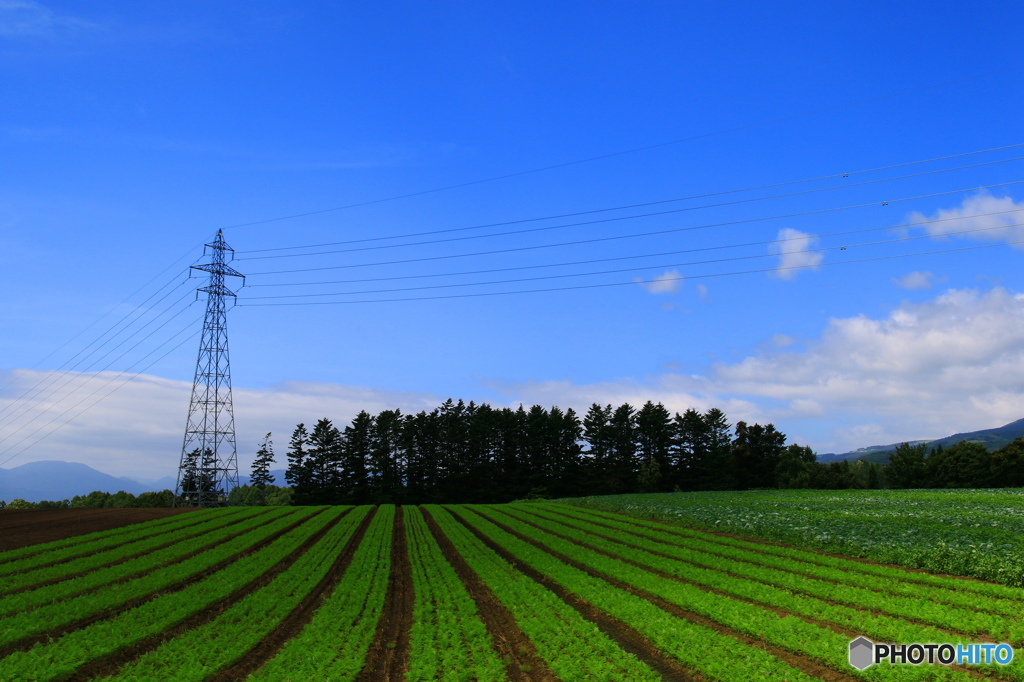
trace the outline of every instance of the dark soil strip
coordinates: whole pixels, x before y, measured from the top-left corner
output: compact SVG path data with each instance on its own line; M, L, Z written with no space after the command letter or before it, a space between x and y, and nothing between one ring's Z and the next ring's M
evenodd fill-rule
M649 601L659 608L674 616L702 625L750 646L762 649L784 662L809 674L830 682L855 682L856 678L816 662L806 657L734 630L703 615L687 610L660 597L591 568L546 546L540 542L522 534L481 512L481 516L508 533L546 552L557 559L623 590ZM597 550L571 538L552 533L559 537L602 554L625 562L664 578L684 582L688 582L671 575L615 555ZM694 586L744 603L754 603L732 595L717 592L699 585ZM784 615L794 615L781 610L770 609Z
M62 682L87 682L95 678L116 674L119 669L146 653L156 649L164 643L191 629L207 624L242 599L248 594L268 585L275 577L286 570L315 544L352 509L348 509L327 524L304 541L298 548L256 579L236 590L226 597L206 607L174 626L157 634L144 639L111 655L93 660L78 669L69 676L62 678Z
M0 512L0 552L116 528L190 512L192 509L176 508L133 508L129 509L49 509L17 510L5 509Z
M27 570L33 570L47 568L82 558L96 553L110 550L116 548L118 544L114 544L107 547L100 549L81 551L80 546L78 550L81 553L65 556L49 562L38 564ZM162 528L154 529L154 532L145 538L136 538L135 540L147 539L175 533L185 529L181 527L168 529ZM38 553L24 557L18 557L18 560L38 556ZM85 543L76 543L73 547ZM5 575L10 575L10 573L5 573ZM4 568L0 565L0 569Z
M155 594L147 594L105 611L41 634L28 637L5 647L0 647L0 659L14 652L28 650L38 643L45 643L86 627L96 622L114 617L146 602L153 598ZM211 566L206 569L179 582L165 587L157 592L162 595L178 591L215 573L234 561L258 551L275 540L323 511L323 509L310 516L299 519L248 548Z
M325 576L303 599L256 647L245 653L243 657L234 664L221 670L207 682L231 682L245 679L264 665L278 653L290 639L298 635L313 617L315 613L331 594L346 572L377 511L375 506L369 511L339 554L331 568Z
M221 527L214 529L182 536L177 536L169 541L157 546L86 570L60 576L55 578L1 593L3 597L29 591L82 576L96 571L113 567L144 556L182 542L211 533L219 532L239 523L266 514L270 510L266 510L250 516L240 517ZM123 576L118 582L123 582L160 568L167 564L161 564L130 575ZM176 564L199 552L209 548L208 544L186 555L173 560ZM219 538L215 542L227 542L246 531L241 531L230 535ZM273 519L269 519L264 523L268 523Z
M409 559L403 509L400 505L396 510L391 551L391 571L383 610L363 667L355 682L402 682L408 669L409 649L409 635L413 620L414 596L411 565Z
M662 675L663 679L673 682L681 682L706 679L698 673L687 668L674 658L662 652L639 632L624 622L600 610L572 593L567 589L521 561L505 549L468 523L461 515L449 508L448 511L480 540L518 570L552 592L579 613L582 617L596 626L623 649Z
M513 682L550 682L558 680L547 664L538 654L534 645L519 627L512 614L474 572L427 510L420 507L423 517L446 559L459 576L470 595L474 600L479 614L492 640L492 645L506 665L506 677Z
M836 585L854 585L858 588L885 595L893 594L881 588L868 587L856 583L856 573L851 575L849 581L842 581L819 576L811 576L792 569L783 568L759 563L753 559L744 559L718 554L710 550L678 545L670 540L647 536L642 533L621 529L607 524L592 520L575 518L570 515L558 514L569 520L583 521L606 529L640 538L647 541L684 549L697 553L734 561L761 568L775 570L813 580ZM657 555L680 561L687 561L676 557L670 557L655 551L637 546L619 539L583 529L573 529L582 532L586 532L603 539L619 543L629 547L635 547L649 551ZM990 612L982 608L950 603L933 598L934 601L948 605L948 607L988 614ZM517 510L532 517L555 523L559 522L536 514L531 510L517 508ZM831 603L841 604L862 610L867 610L856 605L846 604L842 602L834 602L827 600ZM760 552L760 556L775 557L778 555ZM735 576L750 580L760 582L764 581L744 576ZM894 616L908 620L914 620L904 616ZM818 567L819 565L803 561L809 565ZM735 574L722 570L729 575ZM682 535L679 539L685 539ZM708 569L712 570L720 570L722 569Z

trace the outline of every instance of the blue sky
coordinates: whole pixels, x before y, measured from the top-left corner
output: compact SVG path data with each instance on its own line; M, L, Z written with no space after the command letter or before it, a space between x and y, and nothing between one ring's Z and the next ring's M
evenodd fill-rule
M448 397L512 405L663 401L673 409L722 407L733 420L772 421L793 440L825 452L1001 425L1021 417L1024 339L1020 246L991 245L1024 239L1020 173L1023 60L1017 48L1023 10L1018 3L462 3L71 3L0 0L0 286L5 334L0 335L0 463L7 467L41 458L81 461L111 473L156 478L175 470L194 365L201 302L187 308L186 268L221 227L248 280L229 319L240 458L245 469L260 435L272 429L282 451L293 424L326 416L344 424L359 409L424 409ZM106 358L75 354L126 314L104 348L155 320ZM313 249L267 250L495 225L510 225ZM724 192L728 194L562 219L536 219ZM256 297L408 288L412 290L285 299ZM572 286L589 288L504 295L508 292ZM330 305L258 306L316 301Z

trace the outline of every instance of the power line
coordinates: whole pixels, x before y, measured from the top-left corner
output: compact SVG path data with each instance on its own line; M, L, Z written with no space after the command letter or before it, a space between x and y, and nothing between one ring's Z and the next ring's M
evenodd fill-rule
M25 410L29 400L37 397L61 378L60 372L67 370L69 365L75 366L83 363L97 352L112 342L123 332L127 332L148 310L139 307L124 315L117 323L104 332L55 370L51 371L34 385L19 396L17 400L22 400L22 410ZM105 352L93 361L93 365L122 346L133 338L140 332L155 322L165 313L179 303L184 300L183 296L160 312L126 338L122 339L117 345ZM72 361L115 329L118 330L111 337L103 341L74 365ZM15 403L13 401L0 412L0 424L11 419L11 414L6 417L1 416ZM182 282L162 296L156 303L161 302L180 288L184 283ZM119 326L133 314L136 318L119 330ZM163 287L139 305L143 305L159 293ZM92 366L86 365L83 371L88 371ZM55 390L64 387L60 385Z
M600 275L615 274L640 270L650 270L779 257L786 255L806 254L912 241L944 236L950 236L1002 229L1019 226L1024 223L1001 225L935 234L929 234L829 247L824 247L772 253L730 257L707 260L644 266L640 268L623 268L599 271L548 275L481 282L457 283L347 292L325 292L310 294L297 294L249 297L249 300L259 300L293 298L306 298L332 296L378 294L493 285ZM783 240L776 240L775 244L786 241L799 241L818 237L811 235Z
M781 187L838 178L845 178L863 174L986 153L1021 147L1024 143L1004 146L902 163L855 171L837 173L810 178L780 182L757 186L619 206L566 213L463 227L434 230L379 237L374 237L297 246L291 246L239 251L236 254L260 253L365 243L466 231L559 219L679 202ZM948 170L959 170L973 166L965 166ZM840 187L856 186L851 183ZM999 163L1003 161L990 162Z
M55 428L0 462L0 466L6 464L57 431L101 402L125 385L135 376L144 372L179 348L197 335L193 334L186 337L162 355L135 373L129 375L129 369L121 372L74 405L55 417L49 422L43 425L17 443L0 452L0 456L6 455L19 445L66 415L114 381L123 376L128 375L126 379L104 395L89 404L85 408L68 418ZM198 319L191 323L141 359L147 357L194 326Z
M606 242L669 234L773 220L808 216L875 206L879 206L966 192L1008 186L1023 183L1024 179L1002 183L958 189L900 198L801 212L733 221L628 234L569 241L556 243L499 249L458 254L450 254L364 263L258 272L249 273L249 276L285 274L383 266L425 262L539 250L568 246Z
M7 421L8 423L19 416L18 409L24 412L28 407L28 401L35 398L38 398L41 393L52 386L63 377L65 379L64 383L51 390L50 394L62 388L67 384L69 380L66 375L62 375L59 373L66 369L67 362L57 369L52 371L45 377L38 382L28 391L19 398L22 406L6 416L0 418L0 425ZM122 339L112 348L107 351L90 365L84 366L84 371L88 371L99 362L121 347L164 315L187 298L188 294L185 296L181 297L166 309L157 314L127 337ZM125 326L123 330L119 330L116 334L95 349L86 356L83 361L87 359L113 340L122 331L126 331L136 322L141 318L141 313L137 319ZM181 283L179 285L165 294L158 302L162 301L181 287ZM105 371L112 364L125 355L123 354L110 363L101 371ZM122 321L131 315L139 311L134 311L121 320ZM143 341L150 337L146 336ZM138 344L127 352L135 348ZM11 405L16 404L12 401Z
M524 234L597 224L622 221L745 204L783 198L788 198L823 192L869 185L991 165L1014 161L1024 160L1024 156L1010 159L986 162L948 169L942 169L895 177L878 179L843 185L837 185L781 194L709 204L627 216L622 216L558 225L529 228L482 235L473 235L398 244L367 246L357 248L294 254L280 254L239 258L238 260L293 258L390 249L429 245Z
M409 198L504 180L631 154L760 127L776 123L780 123L860 105L872 103L895 97L916 93L982 78L1007 73L1024 68L1024 64L1012 67L937 83L838 105L724 129L630 149L498 176L419 191L334 207L227 226L223 230L260 225L306 217Z
M579 290L637 285L637 282L631 281L525 290L442 295L422 297L411 297L384 299L372 299L341 301L288 302L284 303L239 303L238 307L256 307L363 304L371 303L408 302L432 300L470 298ZM843 265L948 253L1022 244L1024 240L922 252L865 258L814 264L778 267L719 273L671 277L664 278L660 281L681 281L687 279L702 279L813 268L836 265Z
M644 254L581 260L557 263L540 264L455 272L409 275L310 282L295 282L256 284L249 284L248 287L278 287L317 286L331 284L348 284L459 276L529 270L545 268L562 267L628 260L633 260L671 255L776 244L801 238L792 238L757 241L737 244L711 246ZM938 223L1022 212L1024 209L1015 208L1009 210L906 223L811 235L818 238L840 236L927 225Z
M153 330L134 345L109 363L104 368L98 371L106 371L116 362L135 349L191 307L191 303L180 310L161 324L160 326ZM28 421L16 427L12 433L0 438L0 443L4 442L16 435L22 430L34 422L39 418L39 414ZM57 401L58 405L65 400L69 398L73 393L65 396ZM62 387L71 381L70 377ZM14 422L8 422L8 427Z

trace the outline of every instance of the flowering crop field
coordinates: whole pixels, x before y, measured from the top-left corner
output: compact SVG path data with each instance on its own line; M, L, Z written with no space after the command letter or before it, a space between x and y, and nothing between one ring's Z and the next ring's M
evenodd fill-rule
M842 491L786 490L637 494L579 498L566 501L588 508L622 512L645 518L676 522L687 526L734 533L942 573L966 576L1024 587L1024 489L983 489L979 490L846 490Z
M916 571L765 542L757 542L595 508L555 502L513 504L215 509L0 553L0 680L331 680L917 680L1024 679L1024 656L1005 665L968 660L916 665L883 661L860 669L850 664L851 641L863 636L874 643L1008 644L1015 649L1024 644L1024 588Z

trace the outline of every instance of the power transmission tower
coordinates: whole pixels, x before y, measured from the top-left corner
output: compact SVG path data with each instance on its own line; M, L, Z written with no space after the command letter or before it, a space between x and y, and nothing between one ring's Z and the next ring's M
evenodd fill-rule
M176 505L207 507L227 505L228 492L238 485L237 457L232 399L226 318L228 297L235 298L235 293L224 284L226 276L245 277L226 263L233 258L233 250L224 242L222 230L218 232L214 241L205 245L204 256L209 255L209 262L190 267L210 274L208 284L196 290L207 294L207 304L182 450L176 489Z

